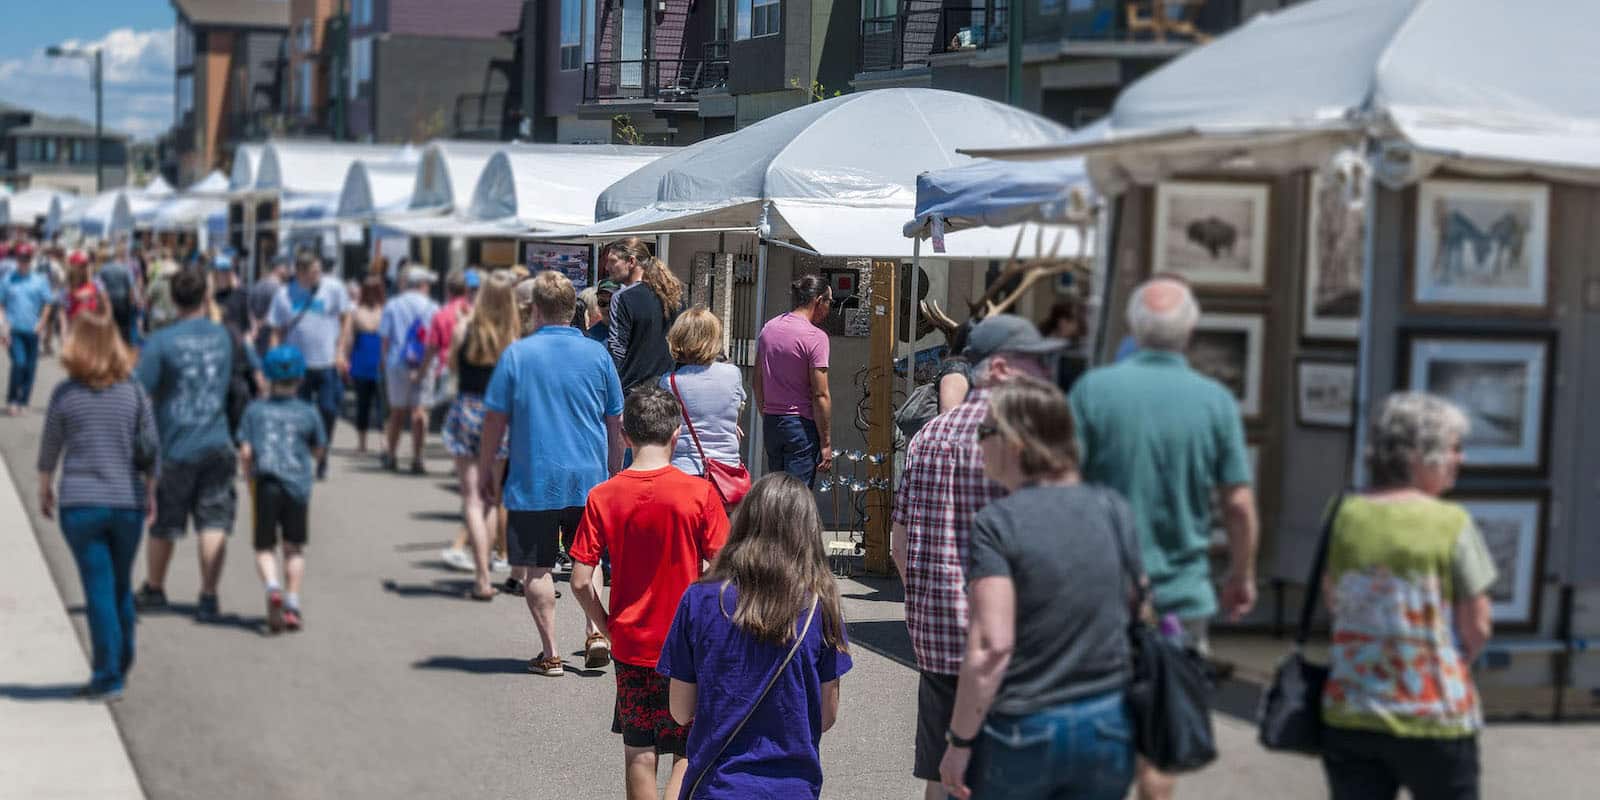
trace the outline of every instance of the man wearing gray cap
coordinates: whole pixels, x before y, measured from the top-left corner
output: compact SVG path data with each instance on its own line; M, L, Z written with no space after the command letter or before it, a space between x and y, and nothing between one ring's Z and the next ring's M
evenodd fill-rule
M909 442L904 473L893 506L891 552L905 585L905 616L920 674L913 776L925 781L925 797L943 799L948 795L940 782L940 770L966 641L967 613L963 556L975 514L992 500L1005 495L1005 489L987 479L977 429L988 414L990 390L1023 374L1049 381L1054 374L1053 358L1068 345L1065 340L1043 337L1034 324L1011 314L999 314L984 319L972 329L963 353L974 366L974 387L965 401L928 422Z
M397 469L397 450L402 430L409 424L413 438L411 474L426 474L421 458L427 431L427 412L431 400L427 364L426 327L439 308L429 294L436 275L425 265L411 265L402 276L407 290L386 302L379 325L387 397L390 413L385 430L386 446L383 462L386 469Z

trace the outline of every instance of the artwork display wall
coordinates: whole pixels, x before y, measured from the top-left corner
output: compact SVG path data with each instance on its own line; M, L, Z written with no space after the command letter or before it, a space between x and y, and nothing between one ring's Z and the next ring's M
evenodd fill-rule
M1180 274L1197 288L1212 287L1259 289L1266 285L1266 265L1269 188L1265 184L1177 181L1159 184L1156 191L1151 272Z

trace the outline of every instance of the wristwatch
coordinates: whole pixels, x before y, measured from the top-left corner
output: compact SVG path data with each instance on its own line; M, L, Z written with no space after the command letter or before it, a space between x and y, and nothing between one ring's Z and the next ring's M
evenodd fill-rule
M954 747L965 749L970 749L975 745L976 737L972 738L963 738L959 736L951 729L947 729L945 737L948 745Z

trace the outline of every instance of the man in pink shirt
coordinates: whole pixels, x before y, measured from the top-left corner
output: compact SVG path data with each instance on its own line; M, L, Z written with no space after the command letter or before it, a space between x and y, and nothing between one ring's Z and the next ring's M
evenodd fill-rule
M794 309L767 322L758 335L754 387L755 398L763 416L763 434L769 472L783 471L811 485L817 471L829 471L832 461L831 430L831 401L828 378L829 335L819 327L829 314L832 301L830 284L818 275L804 275L793 283Z

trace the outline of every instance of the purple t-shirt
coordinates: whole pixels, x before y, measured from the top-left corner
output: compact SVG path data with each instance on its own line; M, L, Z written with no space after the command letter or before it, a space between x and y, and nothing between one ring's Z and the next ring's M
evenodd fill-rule
M824 643L820 610L795 657L750 720L713 764L712 759L755 701L789 650L758 640L733 624L731 617L737 602L737 590L729 584L695 583L684 593L660 656L657 670L670 678L698 685L697 704L687 746L689 767L679 800L689 800L689 790L704 769L712 767L700 784L694 800L764 797L819 797L823 780L819 749L822 732L821 686L844 675L853 666L849 656Z
M811 386L811 369L828 368L830 345L828 334L809 320L788 311L774 318L764 325L758 337L757 350L757 366L762 381L763 397L761 413L782 416L798 415L807 419L814 419Z

